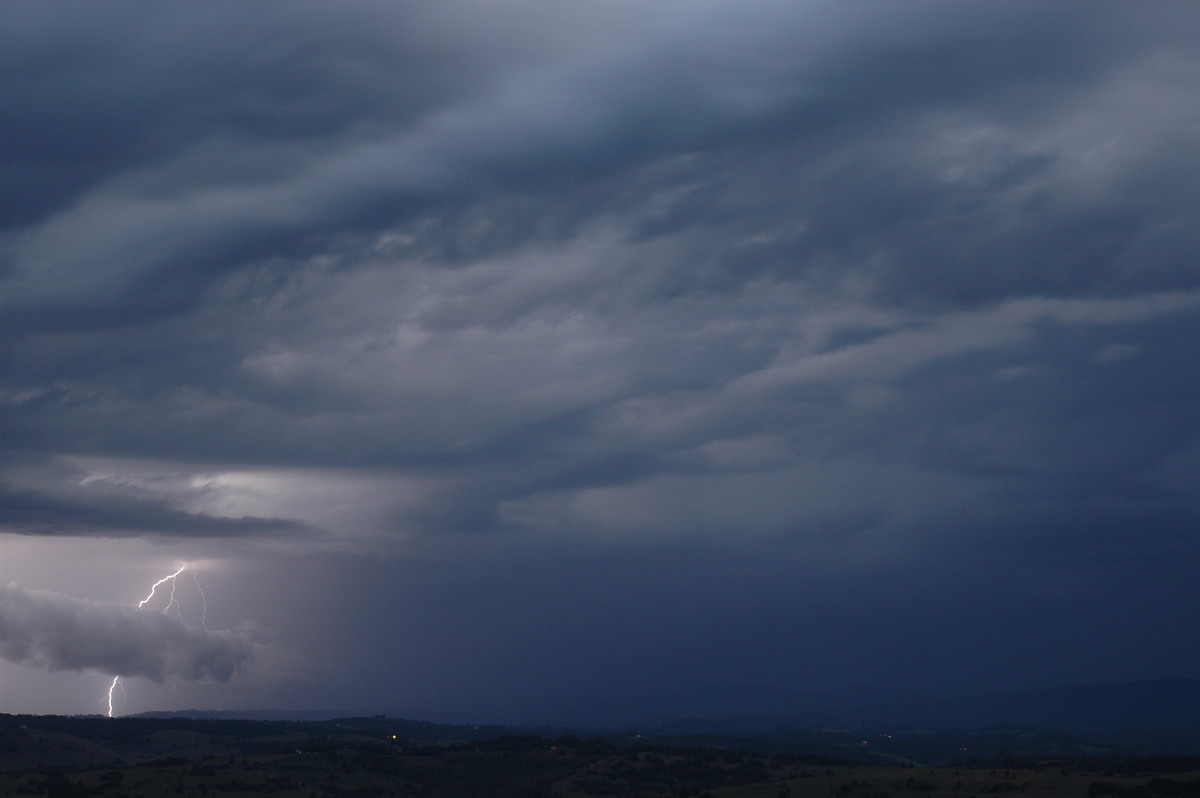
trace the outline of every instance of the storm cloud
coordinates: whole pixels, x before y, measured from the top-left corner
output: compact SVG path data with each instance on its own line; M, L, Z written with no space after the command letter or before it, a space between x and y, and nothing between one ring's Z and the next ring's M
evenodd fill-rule
M159 682L169 679L228 681L251 657L251 643L230 632L211 631L187 625L163 613L82 600L46 591L27 590L13 583L0 587L0 657L10 662L54 671L69 670L95 670L116 676L143 677Z
M278 704L305 702L319 683L333 702L516 707L540 694L602 695L732 680L836 686L856 682L971 690L1194 673L1197 645L1177 632L1200 620L1179 579L1199 555L1200 387L1193 346L1200 335L1200 11L1182 3L1138 7L1106 2L609 2L595 5L277 1L188 3L105 0L64 14L43 3L14 1L0 33L0 130L0 503L3 544L23 557L0 577L72 592L64 560L96 555L89 595L119 603L163 562L209 558L226 626L257 619L310 659L279 674Z

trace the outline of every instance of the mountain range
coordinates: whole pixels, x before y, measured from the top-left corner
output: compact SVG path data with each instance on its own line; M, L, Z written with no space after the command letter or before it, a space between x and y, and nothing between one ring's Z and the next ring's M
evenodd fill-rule
M480 717L464 712L430 714L423 719L447 723L500 723L511 726L583 729L652 728L739 729L806 728L918 728L960 730L1012 726L1073 733L1103 733L1200 728L1200 679L1170 677L1150 680L1110 684L1082 684L1032 690L988 693L950 697L868 688L821 692L786 691L760 686L728 684L677 692L598 698L580 698L514 708ZM272 710L228 712L144 713L148 716L178 716L275 720L315 720L375 714L358 709L318 711ZM387 712L394 717L422 717L425 713L403 709Z

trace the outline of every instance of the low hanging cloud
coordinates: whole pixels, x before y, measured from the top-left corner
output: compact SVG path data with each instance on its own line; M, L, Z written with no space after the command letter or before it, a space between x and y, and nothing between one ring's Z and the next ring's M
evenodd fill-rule
M79 599L48 591L29 590L12 583L0 587L0 658L13 663L54 671L95 670L118 676L141 676L159 683L169 678L226 682L248 662L253 652L250 641L231 631L211 631L188 625L163 613Z
M269 536L280 533L303 534L308 529L304 523L288 519L245 516L233 518L186 512L170 506L168 502L152 498L136 499L95 491L78 491L81 501L60 494L44 493L28 489L14 489L0 481L0 505L6 517L0 527L5 533L23 535L125 537L158 535L162 536L206 538L231 538L251 536Z

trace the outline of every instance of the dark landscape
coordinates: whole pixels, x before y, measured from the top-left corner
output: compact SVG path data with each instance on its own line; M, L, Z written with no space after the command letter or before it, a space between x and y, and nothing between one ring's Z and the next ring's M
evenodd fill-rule
M1165 679L1133 684L1087 686L896 705L823 710L831 723L876 715L877 725L805 726L781 718L697 718L662 721L638 728L505 727L431 723L381 715L303 720L306 712L215 712L151 713L135 717L0 715L0 794L52 796L240 796L260 794L305 798L368 796L542 796L549 798L584 796L707 796L793 798L981 798L1014 794L1024 798L1183 798L1200 795L1200 729L1196 680ZM934 724L896 724L905 710Z

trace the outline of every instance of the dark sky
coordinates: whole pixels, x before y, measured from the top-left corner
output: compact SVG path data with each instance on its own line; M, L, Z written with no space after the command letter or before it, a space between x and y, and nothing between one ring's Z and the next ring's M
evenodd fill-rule
M693 690L727 682L796 692L866 685L951 693L1200 674L1200 549L1200 6L1194 3L613 0L592 3L358 0L100 0L83 4L5 0L0 48L0 712L99 712L114 674L116 712L179 708L367 708L412 716L523 720L575 700ZM151 584L184 566L142 609Z

